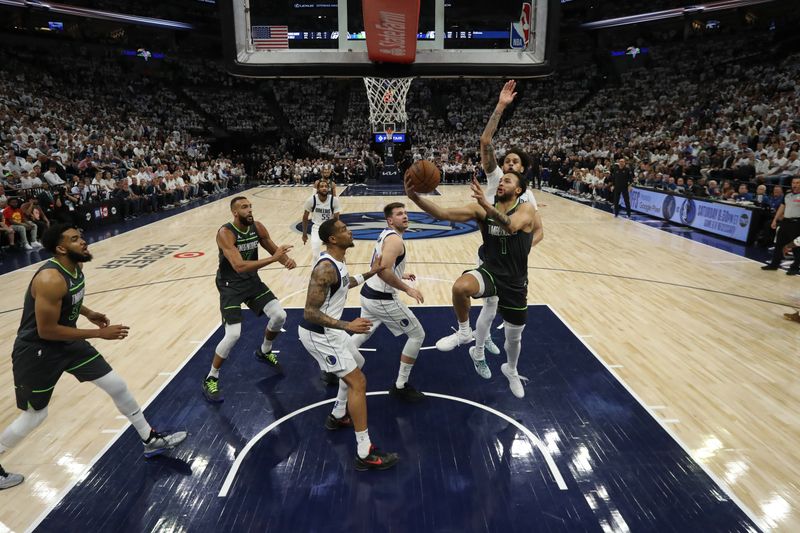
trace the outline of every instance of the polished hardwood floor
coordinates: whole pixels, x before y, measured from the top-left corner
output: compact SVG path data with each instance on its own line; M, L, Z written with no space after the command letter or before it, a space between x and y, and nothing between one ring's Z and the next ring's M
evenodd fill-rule
M530 255L529 303L547 303L708 471L750 511L763 527L784 531L800 531L800 328L780 316L800 303L800 281L779 272L762 272L755 262L545 193L538 193L546 238ZM151 398L202 341L219 326L218 296L213 282L218 257L214 239L216 229L231 218L227 198L91 245L95 259L86 265L87 305L132 328L127 340L94 342L142 403ZM23 444L0 457L5 469L25 474L25 484L0 493L0 530L24 531L82 475L93 460L127 424L103 392L65 375L56 388L46 421ZM293 227L301 219L303 202L312 190L293 188L260 188L244 193L253 201L256 218L265 223L276 243L296 245L291 255L300 265L291 272L275 266L263 270L260 275L289 308L303 306L311 253ZM450 282L473 263L480 236L477 232L455 237L407 241L409 271L415 273L426 304L445 305L450 301ZM0 276L0 349L7 355L0 360L0 428L16 417L10 355L26 288L34 271L34 266ZM375 212L399 197L342 197L344 212ZM470 202L466 186L448 186L433 200L447 206ZM359 241L347 256L353 272L360 272L371 255L372 242ZM200 257L176 258L178 252L203 252ZM358 305L358 292L350 291L348 305Z

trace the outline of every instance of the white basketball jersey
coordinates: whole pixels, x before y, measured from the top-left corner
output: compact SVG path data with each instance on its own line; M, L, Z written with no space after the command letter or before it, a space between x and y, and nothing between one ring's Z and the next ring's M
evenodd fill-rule
M377 291L387 293L395 293L396 289L383 281L379 276L375 275L367 280L366 283L369 287ZM387 228L382 231L375 244L371 262L372 263L377 255L382 255L382 249L385 238L390 235L399 235L396 231L390 228ZM397 257L393 269L398 278L402 278L406 264L406 251L403 243L403 253Z
M314 225L315 230L318 230L319 226L325 221L333 218L334 213L340 213L339 199L330 193L323 203L315 193L304 203L304 209L310 213L310 218Z
M485 198L490 204L493 203L497 188L501 179L504 174L502 168L499 166L492 172L487 175L487 185L485 191ZM535 210L538 210L538 205L531 190L527 189L520 198L520 202L529 202Z
M338 271L338 279L335 283L331 285L326 295L326 299L320 308L321 312L337 320L341 319L344 308L349 287L349 275L346 263L338 261L326 252L322 252L314 267L323 261L330 261Z

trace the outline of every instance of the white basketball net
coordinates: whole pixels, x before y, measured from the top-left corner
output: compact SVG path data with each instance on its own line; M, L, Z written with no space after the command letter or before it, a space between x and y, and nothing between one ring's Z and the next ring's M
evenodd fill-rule
M383 129L385 124L403 123L407 122L406 105L406 97L413 78L376 78L364 77L370 108L370 121L374 127Z

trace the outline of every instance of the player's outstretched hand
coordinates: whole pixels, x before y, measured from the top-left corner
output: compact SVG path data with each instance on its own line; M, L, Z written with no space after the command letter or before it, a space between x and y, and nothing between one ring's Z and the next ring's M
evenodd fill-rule
M415 281L416 280L416 276L414 274L410 273L405 273L404 275L403 273L402 279L411 281Z
M86 315L87 319L94 324L101 328L107 327L110 325L110 321L105 314L93 311Z
M409 176L405 174L404 178L404 182L405 190L407 197L411 200L415 202L419 197Z
M289 258L287 258L287 260L283 263L285 268L290 270L295 268L296 267L296 263L293 259Z
M471 185L472 197L477 201L479 205L485 209L489 207L488 201L487 203L484 192L477 178L473 177Z
M307 234L303 234L302 237L302 242L304 246L307 242L308 238Z
M348 323L345 329L349 332L354 334L365 333L369 332L372 325L371 321L365 318L359 317Z
M100 329L98 333L100 338L108 340L119 340L123 339L128 336L129 330L129 326L119 325L111 325Z
M382 255L377 255L373 260L370 269L367 274L369 275L373 275L377 274L386 269L386 265L381 265Z
M516 80L510 80L505 83L500 93L498 100L498 104L504 107L512 103L517 94L515 91L516 85Z
M287 255L287 253L294 247L291 245L279 245L275 251L272 255L273 258L277 260Z

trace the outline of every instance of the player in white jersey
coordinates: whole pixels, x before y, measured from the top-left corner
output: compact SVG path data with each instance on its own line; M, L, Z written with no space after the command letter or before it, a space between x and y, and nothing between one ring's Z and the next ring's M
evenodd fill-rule
M312 264L316 263L320 253L322 241L320 239L318 231L320 226L325 220L334 219L338 219L341 212L339 200L330 190L330 185L327 179L320 179L315 184L316 192L310 197L306 201L304 205L304 212L302 222L302 241L305 246L308 239L308 225L309 217L313 224L311 232Z
M412 402L421 400L425 397L408 382L410 374L425 336L424 328L405 303L398 299L397 291L403 291L420 304L425 300L419 291L405 282L417 279L413 274L405 273L406 259L406 250L402 236L409 226L408 215L404 204L395 201L385 206L384 211L388 227L382 231L376 242L372 258L373 266L379 260L384 269L378 275L365 283L361 291L361 317L370 320L374 326L367 332L353 336L353 342L357 348L363 345L381 324L385 324L394 336L405 334L408 338L401 352L399 372L395 383L390 390L390 395Z
M319 230L321 239L326 245L326 252L322 254L314 266L309 284L303 318L298 328L298 335L305 348L316 360L323 371L335 373L339 378L339 388L333 411L326 420L325 427L330 430L353 426L356 434L357 450L355 465L356 470L387 469L397 463L398 457L397 453L381 452L371 444L367 428L366 379L360 369L364 361L348 333L366 333L371 327L370 321L361 317L349 322L341 321L348 290L362 283L383 269L379 260L364 274L350 277L345 262L346 249L354 247L352 233L343 222L331 219L322 223Z
M494 196L503 175L512 171L524 174L530 168L530 160L527 154L519 148L510 148L504 155L502 167L497 164L494 147L491 142L505 108L513 101L516 95L514 91L516 83L513 79L505 84L500 93L496 107L488 122L480 138L481 158L482 167L487 176L487 184L485 195L487 202L494 203ZM496 315L499 300L497 296L484 298L480 314L476 322L476 328L474 332L475 347L469 349L477 374L486 379L491 378L491 372L485 360L484 349L496 355L501 352L492 340L490 334L491 325ZM472 332L466 323L466 329L459 327L459 331L437 341L436 346L440 351L450 351L460 345L469 343L472 338ZM531 190L529 189L519 198L520 202L528 202L533 206L535 226L532 247L537 245L543 238L543 227L537 203ZM482 246L478 251L478 264L483 263Z

